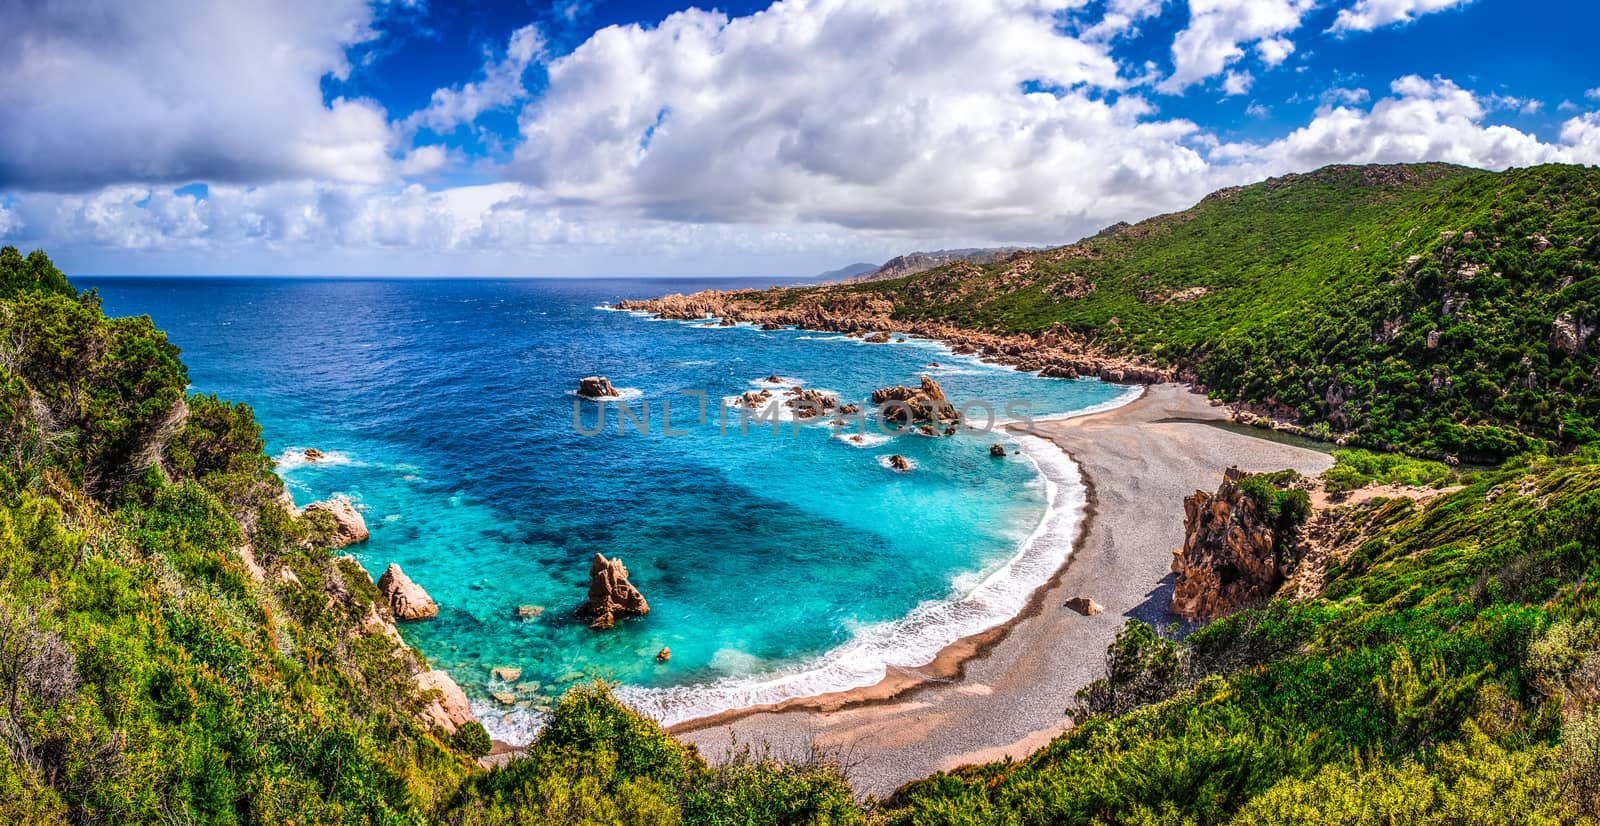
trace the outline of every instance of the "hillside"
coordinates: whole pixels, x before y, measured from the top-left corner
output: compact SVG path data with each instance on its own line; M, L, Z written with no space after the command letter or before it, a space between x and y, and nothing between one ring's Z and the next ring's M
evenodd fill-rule
M638 308L717 312L735 317L827 324L850 332L879 325L970 343L974 350L1023 367L1128 380L1194 379L1217 396L1302 427L1315 436L1463 461L1491 462L1528 450L1566 449L1600 439L1592 424L1600 410L1597 263L1600 251L1600 169L1557 165L1492 173L1437 164L1333 168L1220 191L1185 211L1113 228L1068 247L1017 253L994 263L957 262L898 279L843 286L717 295L713 301L640 302Z

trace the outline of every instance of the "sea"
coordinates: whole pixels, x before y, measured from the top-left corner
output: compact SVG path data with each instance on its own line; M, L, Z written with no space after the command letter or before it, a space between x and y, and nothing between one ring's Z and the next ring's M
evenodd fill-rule
M1123 403L1133 390L1092 379L1047 379L955 355L938 343L913 338L878 345L826 332L667 321L607 308L617 300L716 287L770 286L773 281L716 279L474 280L144 277L83 279L111 315L149 315L182 351L193 390L250 404L296 504L347 497L364 515L372 537L348 549L375 577L396 562L441 605L437 618L402 624L403 637L463 686L492 736L526 743L559 693L580 681L607 680L626 703L668 725L736 708L870 685L895 668L923 665L948 643L1009 621L1066 559L1086 502L1077 466L1054 444L987 425L1064 416ZM974 429L947 438L891 429L864 403L874 388L916 384L923 375L937 380ZM573 613L586 596L590 560L597 553L621 559L652 610L599 632ZM869 412L841 427L829 416L800 421L777 403L759 420L726 403L747 391L797 386L826 391ZM578 381L593 374L607 376L623 397L602 405L577 398ZM911 461L906 473L888 466L895 453ZM501 666L521 671L507 682L491 673Z

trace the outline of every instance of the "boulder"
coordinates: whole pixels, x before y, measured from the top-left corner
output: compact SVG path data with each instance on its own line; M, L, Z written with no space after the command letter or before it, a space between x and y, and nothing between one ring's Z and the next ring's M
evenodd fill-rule
M304 459L308 462L314 462L324 457L324 454L319 450L315 448L306 448L303 452Z
M398 564L390 564L377 582L380 593L389 603L394 616L400 620L417 620L436 616L439 610L437 605L426 592L406 575Z
M578 395L586 398L595 399L620 397L620 393L605 376L591 376L580 379L578 391Z
M1091 598L1079 596L1071 599L1065 603L1065 607L1085 616L1093 616L1103 613L1105 608Z
M885 332L878 332L866 336L863 340L868 343L887 343L891 340L889 334Z
M500 666L491 669L491 677L496 680L507 683L515 683L521 676L523 672L520 667L510 666Z
M996 458L1003 458L1007 455L1005 447L999 443L994 443L989 450L989 456Z
M507 691L497 691L491 693L491 697L501 704L509 706L516 703L517 697L515 693Z
M785 406L795 410L795 416L799 419L807 419L822 415L836 408L837 402L833 397L819 391L795 387L785 392Z
M899 454L894 454L889 459L890 468L900 472L906 472L911 471L912 467L908 459Z
M769 374L763 381L770 384L779 384L783 383L781 378L775 374Z
M650 609L644 597L628 580L628 571L620 559L607 560L603 555L596 553L591 561L588 598L577 610L577 615L594 618L590 628L603 629L612 627L618 618L630 616L644 616Z
M543 606L533 605L519 605L515 610L516 617L523 619L533 619L541 616L545 609Z
M442 670L433 670L417 674L414 679L419 692L439 692L436 696L428 699L422 713L424 719L453 734L459 726L473 719L467 697L459 686Z
M336 530L332 539L333 547L340 548L367 540L370 535L363 518L349 500L338 498L311 503L305 507L304 513L323 512L330 514L336 523Z
M855 404L844 404L838 410L839 415L853 415L860 412L860 407Z
M766 322L761 325L760 329L764 331L776 331L782 329L782 325L774 322Z
M671 656L670 648L664 646L655 656L655 660L659 663L664 663L670 660Z
M959 413L946 399L938 382L924 375L917 389L898 386L880 389L872 393L871 399L873 404L880 405L885 416L889 421L907 424L921 422L955 421L959 419Z

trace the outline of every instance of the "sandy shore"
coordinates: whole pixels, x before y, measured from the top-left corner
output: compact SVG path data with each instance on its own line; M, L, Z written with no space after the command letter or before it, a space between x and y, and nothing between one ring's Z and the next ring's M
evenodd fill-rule
M907 781L963 765L1024 756L1066 729L1065 711L1079 688L1101 674L1104 650L1128 617L1165 622L1171 589L1171 550L1183 542L1181 498L1198 489L1215 490L1223 469L1233 464L1251 472L1291 468L1317 474L1332 463L1324 453L1225 430L1205 422L1226 420L1223 411L1178 385L1153 385L1138 401L1110 411L1037 426L1037 431L1065 449L1080 466L1089 489L1090 512L1068 565L1036 593L1028 609L1008 626L952 644L929 666L897 673L871 688L786 703L776 708L735 712L677 726L673 732L715 762L733 742L770 745L778 756L801 754L813 746L840 751L848 758L852 783L861 794L886 795ZM1105 607L1105 614L1087 618L1063 606L1069 598L1088 595Z

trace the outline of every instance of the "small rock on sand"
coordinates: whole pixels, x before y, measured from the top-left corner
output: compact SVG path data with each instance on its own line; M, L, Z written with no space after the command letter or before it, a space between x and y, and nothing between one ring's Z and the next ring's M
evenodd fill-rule
M1085 616L1093 616L1103 613L1105 608L1091 598L1080 596L1071 599L1066 602L1064 606Z

